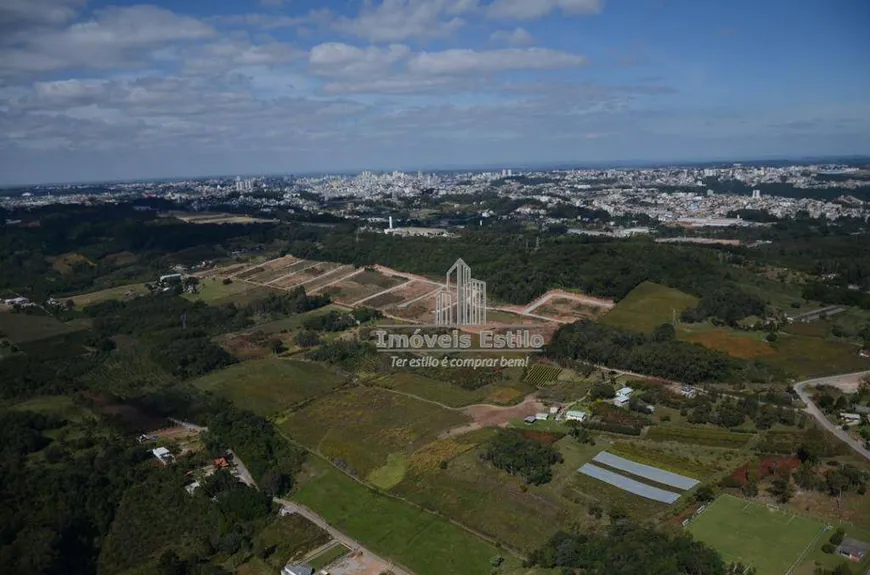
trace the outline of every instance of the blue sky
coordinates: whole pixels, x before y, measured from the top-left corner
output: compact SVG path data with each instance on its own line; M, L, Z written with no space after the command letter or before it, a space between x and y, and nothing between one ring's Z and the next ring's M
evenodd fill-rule
M676 0L204 0L149 3L70 0L3 0L0 4L0 184L186 176L492 165L514 166L557 162L666 161L852 154L870 154L870 4L864 0L734 0L727 2Z

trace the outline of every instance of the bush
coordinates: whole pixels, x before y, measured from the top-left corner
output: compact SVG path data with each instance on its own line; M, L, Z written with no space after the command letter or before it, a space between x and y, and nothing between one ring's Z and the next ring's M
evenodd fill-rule
M225 278L222 280L222 284L224 285L228 285L233 283L231 278Z
M829 554L830 554L834 553L835 549L834 545L830 543L824 543L821 548L824 553Z
M832 535L829 540L832 545L836 546L841 544L844 538L845 534L844 529L838 528Z

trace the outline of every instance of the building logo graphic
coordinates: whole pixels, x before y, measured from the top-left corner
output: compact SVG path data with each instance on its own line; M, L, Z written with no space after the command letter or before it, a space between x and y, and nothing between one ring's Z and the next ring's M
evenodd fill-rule
M471 277L471 269L460 257L447 272L445 284L436 294L435 322L437 326L470 326L486 324L487 295L485 282Z

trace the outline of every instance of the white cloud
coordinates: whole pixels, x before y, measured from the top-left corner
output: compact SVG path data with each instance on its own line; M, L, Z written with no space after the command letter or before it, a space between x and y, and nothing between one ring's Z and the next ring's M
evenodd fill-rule
M604 0L496 0L487 7L487 14L493 18L503 19L530 20L540 18L559 8L564 14L596 14L602 11Z
M85 4L85 0L3 0L0 4L0 30L13 32L15 27L35 25L55 26L65 24L73 19L81 7Z
M153 6L137 5L120 8L108 8L96 11L94 19L75 23L65 28L46 30L29 30L18 35L10 46L0 50L0 74L22 74L86 68L108 68L131 65L134 61L142 61L149 51L170 43L200 40L211 37L215 33L213 29L197 19L181 15Z
M312 48L309 55L309 62L313 71L319 75L340 76L368 76L388 73L393 65L407 58L410 53L409 47L399 44L392 44L387 47L381 48L373 46L365 48L361 48L342 43L323 43Z
M466 23L456 15L475 9L477 3L464 0L383 0L381 4L366 3L357 17L352 19L344 17L333 23L336 30L374 42L395 42L410 39L420 39L449 36Z
M503 42L513 46L526 46L534 42L534 40L531 34L523 28L517 26L513 31L501 30L492 33L490 39L497 42Z
M585 65L587 61L584 56L543 48L527 48L523 49L509 49L482 51L466 49L455 49L438 52L423 52L413 56L408 65L408 70L413 73L423 75L444 75L480 72L494 72L510 70L554 69L567 68Z

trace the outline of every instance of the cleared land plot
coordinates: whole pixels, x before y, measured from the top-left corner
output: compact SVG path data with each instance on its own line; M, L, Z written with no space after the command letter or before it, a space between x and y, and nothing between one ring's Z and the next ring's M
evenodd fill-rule
M449 382L431 378L413 373L401 372L382 377L373 383L378 386L414 395L453 407L461 407L484 402L508 404L522 397L532 389L509 380L488 384L473 390L466 389Z
M448 410L429 403L376 388L355 388L319 398L291 415L281 424L281 428L299 441L333 459L343 459L358 476L365 477L374 470L387 464L389 453L408 454L436 438L443 431L466 423L469 418L458 411Z
M134 283L78 295L71 297L76 307L81 308L96 303L112 299L117 299L122 300L141 295L147 294L144 283Z
M593 319L598 317L607 312L609 308L586 304L577 300L563 297L553 297L541 305L529 311L535 314L553 318L559 320L568 320L572 321L587 318Z
M33 411L48 414L56 415L67 420L76 422L88 419L95 419L93 412L83 406L76 404L71 397L65 396L46 396L42 397L36 397L20 403L15 404L11 409L19 411Z
M334 301L348 305L400 284L408 280L393 276L389 276L373 270L365 270L360 273L326 288L325 291Z
M220 280L215 278L211 278L200 281L198 293L186 293L181 296L190 301L196 301L200 300L210 304L221 303L228 303L231 301L244 299L245 294L253 290L262 293L262 289L249 283L241 281L235 281L226 285Z
M268 556L267 563L275 569L280 569L291 560L298 560L320 547L328 543L331 539L328 533L301 515L294 513L289 515L278 517L255 537L254 542L255 550L269 549L275 547L274 552Z
M808 548L825 527L822 523L805 517L772 510L765 506L727 495L722 495L688 525L689 532L697 539L719 551L727 562L741 562L745 565L756 568L758 575L784 575Z
M434 292L438 289L437 285L421 281L416 281L366 301L365 305L369 307L375 307L391 315L417 322L428 323L434 323L435 296Z
M619 328L648 333L653 331L658 326L672 321L675 309L678 317L683 310L696 306L698 302L698 298L673 288L651 282L644 282L635 288L611 310L601 317L601 323Z
M714 327L710 324L704 323L702 324L680 324L677 331L678 339L703 345L708 348L723 352L732 356L745 359L771 357L776 355L776 350L767 342L762 339L765 332L744 332L727 328Z
M341 544L337 544L330 547L321 553L306 561L315 571L322 569L334 563L346 555L351 551L348 548Z
M682 490L687 490L692 488L698 484L698 481L688 477L666 471L655 467L642 464L605 452L600 452L593 460L617 469L661 484L666 485Z
M342 279L356 272L354 266L347 265L337 268L332 271L322 275L315 280L308 283L304 286L307 292L311 293L321 289Z
M328 393L344 383L343 379L321 364L273 358L245 362L214 372L194 381L193 385L202 390L209 391L225 397L242 408L266 416L282 411L304 400Z
M611 485L631 493L645 498L664 503L671 504L679 499L680 494L664 490L632 479L623 475L618 474L592 464L586 464L578 469L580 473Z
M531 385L542 385L556 380L563 369L553 366L538 364L534 364L529 370L524 380Z
M70 333L77 330L63 323L51 316L33 315L23 313L5 312L0 312L0 332L3 332L8 340L16 344L38 341Z
M840 341L834 341L820 338L786 334L782 334L772 345L776 352L776 357L760 358L764 362L780 368L801 378L806 378L860 371L870 369L870 359L859 357L859 347L852 344Z
M286 278L275 281L270 285L286 289L291 289L297 286L303 286L307 291L309 288L308 283L345 266L341 264L329 262L320 262L313 266L305 268ZM338 279L339 275L332 279Z
M490 559L499 553L495 548L444 519L425 512L399 501L383 496L355 482L316 458L312 458L307 467L310 477L294 494L293 499L314 510L332 524L381 556L391 558L419 575L487 574L491 572Z

